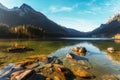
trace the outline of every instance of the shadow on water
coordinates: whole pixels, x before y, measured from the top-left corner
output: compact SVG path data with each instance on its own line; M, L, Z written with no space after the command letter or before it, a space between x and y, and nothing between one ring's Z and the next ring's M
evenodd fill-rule
M79 60L83 60L88 61L88 59L84 57L75 55L74 53L69 53L74 59Z

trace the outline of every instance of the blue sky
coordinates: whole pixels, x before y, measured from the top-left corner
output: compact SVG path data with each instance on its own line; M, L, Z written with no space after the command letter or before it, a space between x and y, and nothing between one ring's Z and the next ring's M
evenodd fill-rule
M18 6L18 7L24 3L28 4L36 10L41 12L47 16L48 18L61 25L69 28L73 28L80 31L86 31L84 32L90 31L100 26L100 24L105 23L106 23L108 19L116 13L119 12L120 8L120 0L0 0L0 2L4 5L9 8L13 8L14 6Z

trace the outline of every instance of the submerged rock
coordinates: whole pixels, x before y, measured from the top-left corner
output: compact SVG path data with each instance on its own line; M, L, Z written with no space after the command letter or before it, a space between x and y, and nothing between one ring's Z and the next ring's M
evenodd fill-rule
M88 61L88 59L82 56L78 56L78 55L72 53L68 53L66 56L67 59L71 59L78 60L83 60Z
M67 68L62 65L56 64L54 64L54 66L55 72L61 76L60 78L58 77L55 78L58 80L71 80L75 78L74 74L72 73L70 69Z
M34 56L30 56L25 59L29 60L40 61L48 61L48 57L45 55L36 55Z
M51 80L51 78L47 78L44 80Z
M116 76L109 74L105 75L102 77L102 80L119 80Z
M36 62L37 61L31 60L26 60L19 62L16 64L25 68L27 66L32 64Z
M74 59L74 56L68 53L66 56L66 58L70 59Z
M3 76L0 80L6 80L6 78L8 78L12 80L72 80L76 79L76 76L82 78L89 78L87 77L91 78L93 76L89 71L89 70L91 67L91 65L89 63L87 58L74 54L70 54L68 55L72 57L71 58L67 57L64 59L59 59L59 58L55 56L51 57L45 56L31 56L20 62L16 63L16 65L12 65L12 64L5 68L6 69L1 70L1 71L1 76ZM7 77L4 77L2 74L3 74ZM3 71L6 70L8 71Z
M58 76L54 76L54 80L61 80Z
M14 64L10 63L12 64L10 64L4 68L5 69L0 70L0 77L7 71L11 70L13 68Z
M62 76L64 79L66 74L67 76L67 69L63 66L58 64L54 64L54 68L56 72Z
M20 46L15 46L7 48L6 51L9 52L15 53L18 52L23 52L30 51L34 51L34 49L26 47L27 46L23 46L19 45Z
M46 64L44 65L39 67L36 71L38 71L38 73L45 75L43 76L48 76L52 74L53 72L54 74L54 71L53 64Z
M113 47L109 47L108 49L107 47L107 52L111 53L115 52L115 49Z
M22 71L18 71L11 74L11 80L17 80L16 77L20 75L20 74L24 72L24 70L20 70Z
M54 64L48 63L50 64L45 64L45 65L39 68L39 70L37 70L37 73L39 73L44 76L49 77L53 80L54 80L54 77L55 79L56 80L58 79L59 80L72 80L74 76L71 71L67 68L66 68L62 65L58 64ZM53 76L57 76L57 78L56 78ZM70 78L71 78L72 79L70 79Z
M94 77L93 74L92 74L86 70L74 68L72 68L72 72L77 76L78 76L82 78L90 78Z
M26 80L34 74L36 72L33 70L21 70L23 71L19 71L12 74L11 80Z
M1 74L0 79L1 80L6 80L6 78L10 78L11 74L17 71L23 70L24 68L20 66L17 65L15 66L8 65L4 70L3 68L4 73ZM9 68L8 69L8 67L9 67Z
M92 66L88 61L84 60L79 60L69 59L65 58L63 61L63 65L71 70L74 66L74 68L84 69L88 70L92 68Z
M37 67L41 64L37 63L33 63L33 64L25 66L26 69L32 69Z
M62 64L62 61L55 56L51 56L53 57L48 57L48 63L57 64Z

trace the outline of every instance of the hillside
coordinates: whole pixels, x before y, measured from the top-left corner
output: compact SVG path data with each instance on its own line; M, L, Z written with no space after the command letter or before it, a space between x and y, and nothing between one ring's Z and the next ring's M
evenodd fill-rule
M20 25L32 25L39 28L43 28L42 29L48 38L49 37L60 37L79 36L80 38L81 34L83 35L84 33L74 30L73 30L74 32L71 36L71 31L68 31L73 29L68 29L64 27L57 24L49 19L43 14L40 12L34 10L33 8L26 4L21 5L18 9L18 7L16 7L12 9L8 9L1 4L0 5L3 7L0 7L0 23L2 24L6 24L10 26L11 27L19 26Z
M73 29L67 28L63 26L61 26L54 22L49 19L43 14L42 13L35 10L30 6L26 4L24 4L19 7L15 7L11 9L9 9L3 5L1 3L0 5L0 24L4 24L8 26L9 26L9 27L8 31L5 31L6 32L9 32L9 35L8 33L4 33L7 35L8 38L8 36L14 38L13 34L17 36L19 35L17 34L23 34L19 37L23 36L22 37L42 38L40 37L112 37L117 34L120 33L120 13L118 13L111 17L105 24L101 24L100 27L99 27L94 30L90 32L84 33L86 32L81 32ZM37 33L34 31L29 31L29 26L30 27L36 27L33 30L37 29ZM28 31L28 32L25 32L22 28L23 27L25 27L26 31ZM18 29L18 31L16 34L15 29ZM6 36L1 34L1 36L7 37ZM29 37L28 34L26 36L26 33L30 33L29 34ZM23 30L23 32L20 31ZM4 31L1 31L3 32L4 32ZM20 27L21 26L21 29ZM33 36L30 36L31 35Z
M106 24L103 24L98 28L89 33L89 36L96 37L111 37L117 34L118 33L120 33L120 14L117 14L115 15L111 18L110 18Z

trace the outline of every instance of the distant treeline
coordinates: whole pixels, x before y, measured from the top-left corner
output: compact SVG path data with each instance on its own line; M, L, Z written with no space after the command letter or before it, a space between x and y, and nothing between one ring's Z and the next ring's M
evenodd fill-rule
M0 38L36 38L51 37L61 37L62 35L63 34L55 33L50 32L52 33L49 32L46 32L43 28L37 27L33 25L21 25L13 27L9 27L9 25L4 24L0 24Z

